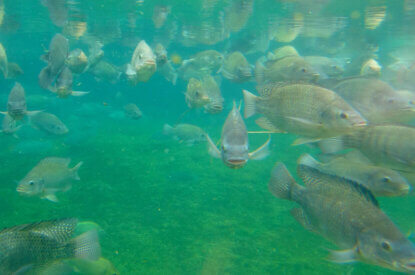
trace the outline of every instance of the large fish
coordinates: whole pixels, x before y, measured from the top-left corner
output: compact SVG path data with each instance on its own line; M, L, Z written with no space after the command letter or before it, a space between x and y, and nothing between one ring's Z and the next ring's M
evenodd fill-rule
M309 84L290 84L282 86L272 84L263 86L258 89L260 96L256 96L245 90L243 92L245 104L245 118L249 117L256 113L260 113L265 115L256 122L262 127L269 130L286 132L300 135L307 138L316 139L324 137L336 136L346 132L358 126L366 125L366 120L352 107L344 100L333 91L317 86ZM301 144L306 140L298 140L295 144Z
M97 260L100 256L101 252L97 232L94 230L86 232L75 238L71 238L78 222L76 218L66 218L68 219L53 220L21 225L3 229L0 233L0 273L5 275L10 274L40 274L43 269L57 260L76 258L81 258L91 260Z
M349 133L333 138L321 141L319 145L324 153L333 153L338 152L346 148L356 148L374 163L396 169L411 172L415 171L415 128L411 126L397 125L372 125L355 129Z
M137 45L135 49L130 63L127 65L126 74L131 83L135 85L139 82L147 82L157 69L156 56L153 51L143 39Z
M240 168L244 166L250 158L257 160L265 158L269 153L270 138L260 147L253 152L249 152L248 132L247 131L246 126L238 109L235 102L233 102L233 108L230 112L223 126L221 138L221 142L220 151L216 146L211 139L207 136L209 147L209 152L213 157L222 158L222 161L228 166L232 168Z
M369 161L365 160L364 157L354 158L350 158L338 157L325 163L318 162L310 154L305 154L297 161L301 164L307 165L325 173L334 175L352 180L366 187L376 196L400 196L405 195L409 192L411 187L405 178L401 176L398 172L388 168L376 166Z
M78 173L78 171L82 164L80 161L74 168L69 168L70 159L53 157L49 157L42 160L20 181L16 190L23 195L32 196L37 196L43 199L44 198L54 202L59 202L55 194L57 191L67 191L71 188L73 180L80 180Z
M343 263L360 261L381 266L398 271L410 273L415 272L415 247L401 232L389 218L380 208L376 200L370 191L361 185L353 181L322 173L315 169L305 165L298 165L298 174L305 184L305 187L297 184L283 163L277 163L272 172L272 176L269 185L269 189L274 196L295 202L301 206L290 211L293 217L305 228L321 235L334 243L342 250L332 251L329 257L334 262Z
M415 118L415 94L411 93L404 93L399 91L395 91L389 84L380 80L372 78L354 78L342 81L332 89L337 93L364 116L370 123L378 124L385 123L408 122Z

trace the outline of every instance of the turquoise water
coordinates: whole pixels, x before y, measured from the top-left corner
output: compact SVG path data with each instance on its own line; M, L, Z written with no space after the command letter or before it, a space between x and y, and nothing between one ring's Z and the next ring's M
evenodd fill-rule
M225 79L221 80L221 91L225 101L221 114L211 115L199 110L188 110L184 98L187 82L179 78L175 86L156 72L148 82L132 86L122 76L117 83L96 79L90 72L75 76L74 90L91 91L87 96L62 99L39 86L37 77L44 64L39 58L55 33L64 31L50 21L48 10L37 1L5 1L4 6L8 19L0 30L0 41L6 49L8 60L19 64L25 73L15 79L0 79L0 109L5 110L8 94L17 80L26 90L28 110L45 110L58 116L69 127L69 133L63 136L55 136L38 131L26 124L17 133L18 137L1 135L0 199L1 227L65 217L74 217L99 224L105 232L101 238L102 256L110 260L121 274L395 274L386 269L361 263L339 265L325 260L327 250L337 248L325 239L302 228L289 213L294 203L277 199L270 194L267 187L272 167L276 161L283 161L291 171L295 171L296 160L303 153L318 153L317 149L291 145L296 136L288 134L272 134L271 155L263 161L250 161L241 169L229 169L219 160L209 156L205 142L189 146L162 134L163 124L191 123L203 128L215 141L219 140L222 126L234 100L242 101L242 89L255 91L256 82L234 83ZM304 23L326 32L336 29L327 37L300 35L290 43L272 41L265 51L255 50L246 56L252 64L267 51L290 44L304 55L330 55L329 51L317 52L323 41L333 48L340 42L349 42L346 52L353 59L363 47L379 46L378 59L387 64L390 52L400 47L414 45L412 1L325 1L316 1L311 7L304 1L245 1L246 5L252 2L253 11L244 27L216 41L212 39L186 42L179 35L183 25L215 25L224 13L229 13L230 1L91 1L64 1L68 9L68 21L87 21L88 28L84 36L90 34L104 43L105 60L120 67L129 62L137 42L144 38L147 42L164 41L170 57L173 52L185 60L201 50L214 49L225 54L230 49L230 43L244 33L269 33L275 18L310 18ZM72 159L71 167L80 161L84 162L79 173L81 181L75 183L70 191L58 194L60 203L20 196L16 191L16 184L42 159L50 156L68 157ZM400 198L379 198L381 207L406 235L415 229L413 196ZM370 5L386 7L386 20L373 30L365 28L364 13ZM158 5L171 6L166 28L155 29L152 22L153 8ZM136 121L124 116L122 107L125 102L137 103L144 116ZM266 140L267 135L251 134L249 147L256 148ZM68 35L71 50L81 46L87 52L85 40ZM261 130L251 118L245 122L250 131ZM220 32L219 28L208 30L210 34ZM208 13L206 6L214 6Z

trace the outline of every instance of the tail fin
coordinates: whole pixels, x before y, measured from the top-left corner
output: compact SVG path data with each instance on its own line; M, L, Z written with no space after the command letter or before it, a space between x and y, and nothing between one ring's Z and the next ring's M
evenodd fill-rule
M71 169L73 173L73 178L77 180L80 180L80 176L79 178L78 171L81 166L82 166L83 162L82 161L80 162L75 166Z
M163 129L163 134L166 135L171 135L172 133L173 127L168 124L164 124Z
M81 258L96 261L94 260L98 260L101 254L101 249L100 247L98 235L96 230L91 230L89 231L84 233L72 240L74 244L74 256L77 258Z
M271 173L271 178L268 186L269 190L275 197L288 200L292 200L292 189L296 182L287 169L285 165L281 162L277 162L273 169Z
M309 154L304 154L298 159L297 163L303 165L318 169L320 166L322 164L315 159Z
M249 118L250 117L256 113L256 106L255 108L256 102L257 96L256 96L248 91L247 90L243 90L244 104L245 102L244 112L244 116L245 118Z

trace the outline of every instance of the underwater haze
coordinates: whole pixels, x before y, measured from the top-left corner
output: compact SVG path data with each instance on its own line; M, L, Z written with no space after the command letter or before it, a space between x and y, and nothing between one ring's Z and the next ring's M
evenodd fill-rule
M407 128L411 138L415 114L415 0L350 0L61 0L0 0L0 109L3 122L0 137L0 205L1 213L0 228L71 217L98 225L101 256L113 264L111 268L96 267L78 268L71 262L64 272L47 269L63 259L50 260L47 264L29 263L17 264L13 272L24 274L178 274L393 274L415 272L415 262L404 270L371 258L358 257L337 262L328 256L329 252L355 248L332 239L321 230L306 228L289 213L298 203L277 198L269 191L268 185L275 162L284 162L297 182L304 186L301 176L296 174L298 158L307 153L320 160L330 161L341 153L327 154L314 142L343 136L363 127L394 125ZM371 138L363 146L347 145L342 152L358 151L370 160L364 163L398 172L412 187L415 158L412 143L394 139L393 145L375 147L388 137ZM379 208L399 229L402 235L412 242L415 225L415 200L412 190L379 196L362 182L356 182L358 186L379 202ZM226 140L224 125L229 113L238 107L246 129L240 127L242 137L249 136L249 152L240 159L227 158L225 150L242 141L234 136ZM375 89L358 84L350 89L358 92L355 99L342 93L341 82L364 78L368 82L381 81L386 88L366 96ZM70 164L60 169L39 167L41 161L50 157L70 159ZM23 101L28 108L14 109L12 92L19 89L17 83L24 89ZM276 94L289 85L301 91L298 98L287 93L277 99ZM30 194L21 184L40 181L39 191ZM341 210L334 218L352 223ZM255 108L248 104L251 98L244 90L256 95ZM357 122L343 123L355 114ZM331 116L330 110L340 110L339 116ZM317 87L315 93L300 85ZM0 245L0 253L13 247ZM402 142L403 149L389 152ZM356 219L365 220L366 216L358 214ZM380 222L372 224L373 228L380 228ZM356 233L356 248L361 241Z

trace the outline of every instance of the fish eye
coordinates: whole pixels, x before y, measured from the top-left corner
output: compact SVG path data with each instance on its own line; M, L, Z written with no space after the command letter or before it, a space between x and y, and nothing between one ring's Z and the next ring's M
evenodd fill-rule
M394 99L390 99L389 98L388 103L394 103Z
M306 68L302 68L301 71L301 72L306 73L307 71L307 69Z
M389 242L385 241L384 240L381 244L381 246L383 249L387 251L391 251L392 249L392 248Z
M386 176L382 178L382 181L386 183L389 182L390 182L391 178L390 180L390 177Z
M27 183L31 186L35 185L34 184L34 180L33 182L32 180Z
M341 111L340 116L342 119L347 119L348 118L348 114L343 112L342 113Z

